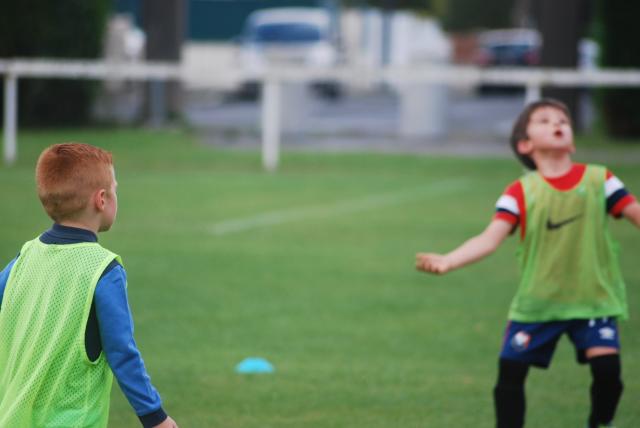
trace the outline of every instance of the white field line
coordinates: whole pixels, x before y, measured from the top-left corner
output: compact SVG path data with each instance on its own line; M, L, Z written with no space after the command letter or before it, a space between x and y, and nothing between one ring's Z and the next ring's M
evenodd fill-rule
M211 233L218 236L245 231L258 228L283 224L313 218L322 218L360 212L383 207L396 205L417 200L423 197L458 191L469 187L469 181L461 179L441 181L402 191L379 194L353 200L329 204L260 213L255 215L226 220L214 224L211 229Z

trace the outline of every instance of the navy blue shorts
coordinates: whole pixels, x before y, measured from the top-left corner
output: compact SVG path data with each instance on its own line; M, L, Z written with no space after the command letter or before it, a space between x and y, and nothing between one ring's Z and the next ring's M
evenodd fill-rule
M583 364L587 362L585 351L593 347L609 347L620 349L617 326L615 318L598 318L590 320L581 320L555 321L535 323L526 323L514 321L509 322L505 334L500 358L519 361L532 365L545 368L549 366L558 341L565 332L575 347L577 361Z

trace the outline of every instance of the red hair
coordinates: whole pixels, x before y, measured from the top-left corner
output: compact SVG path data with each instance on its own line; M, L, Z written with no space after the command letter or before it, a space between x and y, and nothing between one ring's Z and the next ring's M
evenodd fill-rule
M47 214L56 222L73 219L85 209L93 192L100 189L109 189L113 179L112 170L113 163L111 153L102 149L87 144L77 143L64 143L50 146L41 153L36 166L36 180L38 195Z

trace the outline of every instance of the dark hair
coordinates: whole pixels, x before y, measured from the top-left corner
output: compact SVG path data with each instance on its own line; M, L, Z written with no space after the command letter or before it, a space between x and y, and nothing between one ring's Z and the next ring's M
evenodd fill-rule
M524 166L531 170L537 169L536 164L530 156L522 154L518 152L518 142L524 140L528 140L527 129L531 117L534 112L540 108L549 107L557 109L563 112L571 122L570 112L568 108L563 102L550 98L546 98L528 104L520 114L514 124L510 138L510 144L513 151L516 156Z

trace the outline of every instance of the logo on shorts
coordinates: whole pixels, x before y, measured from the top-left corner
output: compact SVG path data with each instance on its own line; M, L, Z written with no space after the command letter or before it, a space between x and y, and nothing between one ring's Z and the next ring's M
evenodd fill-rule
M523 351L527 349L531 340L531 336L526 332L520 331L514 335L511 341L511 345L513 349L519 352Z
M610 327L603 327L598 330L601 339L604 340L614 340L615 338L615 333L616 335L615 329L614 329Z

